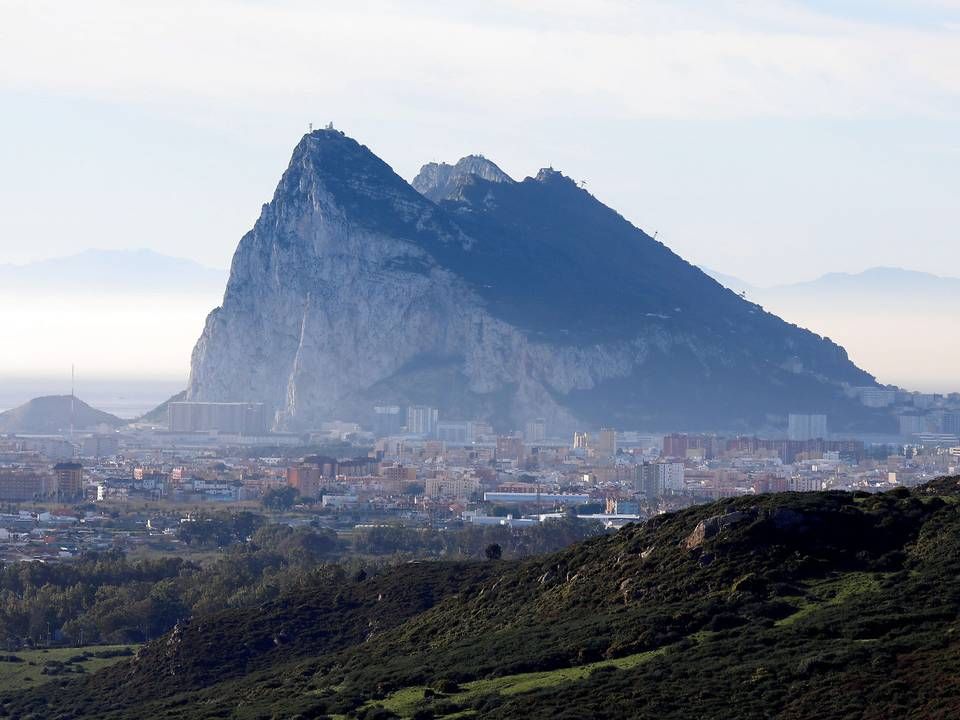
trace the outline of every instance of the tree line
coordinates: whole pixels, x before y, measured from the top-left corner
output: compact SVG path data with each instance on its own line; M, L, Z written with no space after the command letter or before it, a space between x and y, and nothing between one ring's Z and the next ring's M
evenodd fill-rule
M268 524L264 516L249 512L222 512L182 523L177 534L186 545L216 550L215 558L202 564L179 557L156 557L132 560L119 550L85 553L77 561L60 563L23 562L0 564L0 645L5 649L39 646L141 643L161 635L181 620L206 611L259 604L279 596L284 590L314 580L319 574L348 579L359 573L373 573L396 562L412 559L456 559L513 558L556 550L603 531L601 525L567 518L516 531L504 526L470 527L455 530L421 529L392 526L364 527L342 537L331 529Z

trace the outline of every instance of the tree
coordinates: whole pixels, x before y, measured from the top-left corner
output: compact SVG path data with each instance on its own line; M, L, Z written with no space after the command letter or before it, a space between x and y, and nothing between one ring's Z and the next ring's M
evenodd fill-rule
M488 560L499 560L502 556L502 550L501 546L497 543L492 543L486 547L484 552L485 556Z
M253 535L256 530L264 524L264 517L248 511L242 511L232 515L233 531L236 537L239 542L244 542Z
M289 486L270 490L263 495L262 503L267 509L282 510L288 510L293 506L299 493L296 488Z

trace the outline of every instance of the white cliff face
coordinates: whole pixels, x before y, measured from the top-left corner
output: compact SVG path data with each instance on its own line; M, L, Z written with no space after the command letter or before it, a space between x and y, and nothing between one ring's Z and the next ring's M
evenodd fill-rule
M679 347L705 364L731 364L724 351L678 331L654 327L617 340L590 344L547 341L492 314L476 288L438 259L451 247L468 260L476 239L468 236L435 205L405 183L367 149L333 131L317 131L301 140L273 198L235 253L222 306L211 313L193 354L188 399L265 402L275 411L277 428L306 429L329 419L365 421L376 404L436 404L448 419L497 418L501 427L520 427L528 418L543 417L555 429L573 427L577 420L564 397L613 379L642 376L651 355L663 357ZM464 183L463 173L476 172L488 182L514 183L488 160L472 157L454 166L427 166L418 181L426 195L455 192Z

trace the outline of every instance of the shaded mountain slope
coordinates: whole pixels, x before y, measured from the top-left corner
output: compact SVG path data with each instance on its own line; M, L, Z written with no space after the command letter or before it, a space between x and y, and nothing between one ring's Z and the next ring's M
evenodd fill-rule
M727 716L746 718L953 717L960 710L957 619L960 608L960 477L910 491L901 489L873 497L836 493L787 494L727 500L665 516L530 562L405 565L368 580L331 577L252 612L231 612L195 619L126 662L83 680L2 697L2 709L13 716L74 717L321 717L328 713L361 717L428 716L520 717L677 718Z

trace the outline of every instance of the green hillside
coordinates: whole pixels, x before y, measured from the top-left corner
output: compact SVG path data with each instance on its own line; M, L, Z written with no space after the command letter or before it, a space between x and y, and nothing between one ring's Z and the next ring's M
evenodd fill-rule
M91 673L113 664L133 654L136 648L128 645L117 645L111 646L102 645L89 647L22 650L13 653L0 654L0 692L43 684L51 680L56 676L66 676Z
M666 718L952 718L960 715L960 579L960 477L878 495L835 493L786 494L730 499L676 513L525 562L411 563L371 576L327 575L259 606L197 616L141 650L136 657L94 674L2 695L2 713L17 718L317 718L321 717Z

